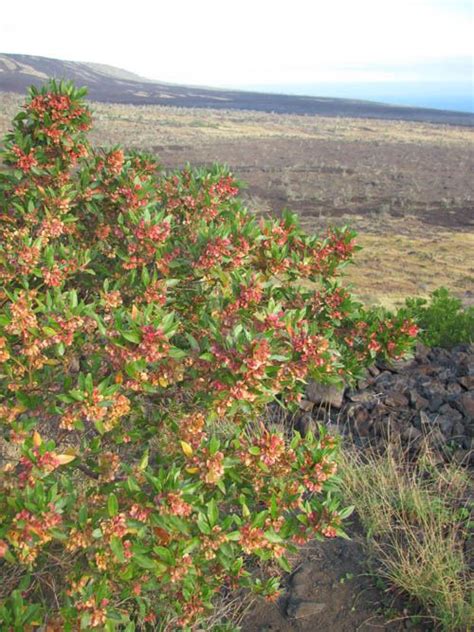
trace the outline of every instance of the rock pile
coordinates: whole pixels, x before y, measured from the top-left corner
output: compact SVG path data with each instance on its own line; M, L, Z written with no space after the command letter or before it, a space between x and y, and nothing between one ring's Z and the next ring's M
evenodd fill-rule
M474 465L474 345L460 345L450 350L435 348L431 349L419 344L413 359L390 364L379 362L370 368L356 389L343 389L312 383L308 384L306 399L301 402L301 412L295 421L295 428L304 434L318 423L325 423L330 430L350 435L358 445L370 444L381 445L397 441L416 451L424 440L444 458L453 459L461 463Z

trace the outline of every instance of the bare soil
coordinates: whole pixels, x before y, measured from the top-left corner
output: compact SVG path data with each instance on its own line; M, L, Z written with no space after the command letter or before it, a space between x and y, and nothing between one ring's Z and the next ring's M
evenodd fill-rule
M362 543L362 536L359 529L353 525L350 540L337 539L323 542L314 542L303 549L291 575L286 579L284 592L277 603L269 603L263 600L257 601L242 623L242 632L368 632L380 630L398 632L408 629L419 632L431 629L415 624L407 611L402 609L399 600L394 594L376 587L373 578L368 574L367 556Z
M462 147L412 143L374 143L370 138L364 141L276 138L266 139L262 142L246 138L229 141L215 141L204 145L156 146L152 148L167 167L180 167L185 162L200 164L225 163L248 184L247 198L260 197L275 213L289 207L315 226L323 223L319 218L329 221L360 215L385 213L396 218L413 215L426 224L459 230L474 229L474 199L471 178L474 164L472 146Z

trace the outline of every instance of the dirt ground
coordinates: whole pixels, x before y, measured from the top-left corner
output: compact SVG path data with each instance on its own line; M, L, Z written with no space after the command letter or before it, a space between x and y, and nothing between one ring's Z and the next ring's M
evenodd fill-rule
M367 571L367 557L362 545L362 537L358 528L352 528L350 540L337 539L323 542L313 542L303 549L299 560L286 582L285 589L278 603L269 603L263 600L256 602L242 623L242 632L374 632L378 631L399 632L409 629L415 632L431 629L416 624L401 608L394 595L375 586L374 581Z

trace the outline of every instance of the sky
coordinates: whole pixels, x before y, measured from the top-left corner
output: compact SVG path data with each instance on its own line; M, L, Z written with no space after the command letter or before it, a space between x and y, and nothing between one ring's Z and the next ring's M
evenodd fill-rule
M469 93L472 89L474 42L474 0L116 0L81 0L73 3L66 0L22 0L21 4L13 2L3 3L0 16L0 52L39 55L71 60L99 62L121 67L149 78L170 82L225 87L237 87L304 92L315 86L335 87L365 85L392 87L407 85L413 87L424 82L430 89Z

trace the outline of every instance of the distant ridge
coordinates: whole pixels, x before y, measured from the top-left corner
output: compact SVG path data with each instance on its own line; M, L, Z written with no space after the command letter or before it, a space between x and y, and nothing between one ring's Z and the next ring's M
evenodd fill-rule
M250 110L287 114L316 115L334 117L371 118L427 122L468 126L474 126L474 114L423 108L397 106L374 102L337 98L284 95L177 85L147 79L128 71L103 64L67 61L37 56L0 53L0 92L24 93L31 84L39 86L50 78L73 80L79 86L87 86L90 100L102 102L141 105L171 105L181 107Z

